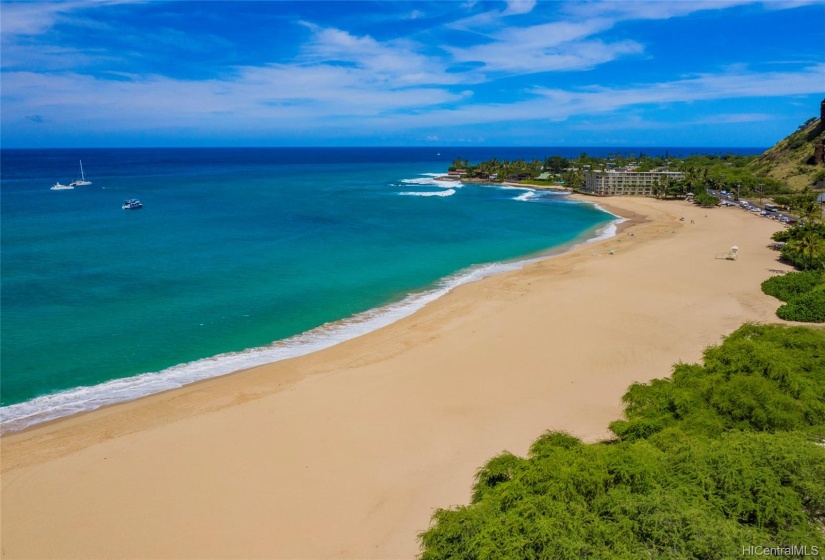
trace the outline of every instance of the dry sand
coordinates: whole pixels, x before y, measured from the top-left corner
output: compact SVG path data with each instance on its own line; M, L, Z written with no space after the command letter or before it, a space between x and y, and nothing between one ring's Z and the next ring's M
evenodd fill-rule
M468 503L475 469L505 449L520 455L546 429L564 430L591 441L608 436L607 424L620 416L620 397L630 383L668 375L674 361L698 361L704 348L746 321L775 322L776 301L760 292L759 285L774 269L787 270L767 246L778 224L733 208L700 209L684 202L610 198L599 203L634 219L619 235L525 267L461 287L400 322L322 352L260 367L2 437L2 558L413 558L418 550L417 533L427 528L433 509ZM741 250L737 262L713 258L734 245Z

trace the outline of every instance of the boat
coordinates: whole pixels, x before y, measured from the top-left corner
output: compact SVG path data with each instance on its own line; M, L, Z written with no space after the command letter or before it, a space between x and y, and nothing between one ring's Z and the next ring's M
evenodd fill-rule
M93 183L85 179L85 176L82 164L82 160L80 160L80 165L81 179L74 181L69 185L70 187L91 185Z
M123 209L139 209L143 207L142 203L139 200L135 199L129 199L124 202L122 206Z
M50 190L69 190L74 189L74 188L73 184L65 185L62 184L58 182L56 182L54 186L50 187Z

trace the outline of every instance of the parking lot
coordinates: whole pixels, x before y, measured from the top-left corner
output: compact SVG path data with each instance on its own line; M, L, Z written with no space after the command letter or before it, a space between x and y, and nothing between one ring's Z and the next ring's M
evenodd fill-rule
M754 199L737 199L734 193L725 191L716 191L708 188L707 193L720 198L719 206L738 207L745 211L770 219L776 220L788 224L792 224L798 222L798 217L781 210L778 206L769 203L761 205Z

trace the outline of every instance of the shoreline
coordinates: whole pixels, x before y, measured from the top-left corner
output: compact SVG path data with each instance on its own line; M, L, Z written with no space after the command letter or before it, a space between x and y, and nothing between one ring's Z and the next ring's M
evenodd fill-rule
M414 313L462 285L482 280L490 276L520 269L534 262L560 255L581 245L605 238L604 230L615 225L619 234L624 218L589 200L579 199L617 218L606 225L593 228L567 243L509 260L486 263L459 270L429 286L409 294L399 301L391 302L314 328L260 347L225 353L175 365L165 369L112 380L96 385L71 388L2 407L3 417L0 422L0 436L9 435L105 408L122 404L260 366L303 356L326 349L385 327ZM85 399L90 391L96 394L93 401L81 401L74 395L83 395ZM518 186L527 190L543 190L540 188Z
M680 201L599 198L600 207L629 217L614 237L580 245L564 253L458 287L413 314L376 331L311 354L261 366L2 436L5 557L126 557L411 558L417 553L416 534L426 528L434 508L468 503L474 471L504 449L521 455L545 429L566 430L590 442L608 436L607 424L621 414L620 398L630 383L668 375L673 362L698 360L704 347L748 321L775 322L776 301L760 292L759 283L783 266L767 246L778 224L730 209L702 209ZM741 249L738 261L715 260L713 255L735 244Z

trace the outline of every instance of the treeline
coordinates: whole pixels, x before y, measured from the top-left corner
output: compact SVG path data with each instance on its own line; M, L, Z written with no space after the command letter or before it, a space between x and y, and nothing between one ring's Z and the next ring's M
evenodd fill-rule
M781 244L780 253L782 260L795 267L800 271L773 277L762 283L763 292L785 302L777 311L777 315L784 320L804 322L825 322L825 225L822 221L821 208L814 195L806 192L791 198L789 206L801 215L800 221L789 229L779 231L773 234L772 239Z
M637 171L645 172L656 170L678 171L685 174L685 179L667 183L659 196L663 197L677 197L689 192L704 194L705 188L733 191L740 196L767 196L785 193L792 194L791 190L775 179L757 175L749 164L758 156L724 155L693 155L681 158L654 156L616 153L603 157L593 157L584 152L578 158L566 158L557 155L541 160L488 160L475 164L459 158L451 163L450 170L467 170L467 177L472 179L498 181L538 181L564 185L575 190L580 189L584 182L584 172L591 170L604 170L631 166Z
M590 445L564 433L548 432L533 444L526 459L504 452L478 470L471 505L435 511L432 528L421 534L424 560L446 559L715 558L739 558L748 547L796 547L794 555L825 551L825 331L811 328L744 325L721 343L704 351L704 364L676 364L672 377L632 386L624 396L625 418L610 425L615 439Z

